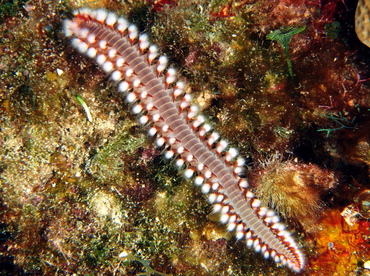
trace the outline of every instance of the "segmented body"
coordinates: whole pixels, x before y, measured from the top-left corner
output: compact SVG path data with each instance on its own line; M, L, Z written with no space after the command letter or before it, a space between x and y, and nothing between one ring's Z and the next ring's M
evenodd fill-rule
M189 178L194 176L195 184L201 187L202 192L208 195L209 202L213 205L214 211L220 213L220 220L227 225L228 231L235 231L237 239L244 239L247 245L262 253L265 258L271 257L276 263L282 263L298 273L304 266L304 260L303 255L288 231L273 211L261 206L261 202L248 189L249 184L247 180L238 176L243 172L244 159L238 157L237 151L229 146L217 133L211 130L211 126L205 122L205 118L198 114L198 108L191 104L191 96L184 92L185 83L181 81L176 82L177 76L176 70L172 68L167 68L167 60L165 56L158 56L158 50L156 46L150 44L146 34L139 34L136 26L129 23L123 18L118 17L113 13L102 10L79 9L75 13L75 17L71 20L65 20L64 27L66 36L72 37L72 45L81 52L94 59L103 70L110 75L112 80L118 83L118 91L125 95L127 102L131 103L133 113L138 114L140 124L151 126L148 134L156 137L156 144L160 147L164 146L167 150L165 154L165 158L176 158L176 164L179 168L188 167L184 172L185 177Z

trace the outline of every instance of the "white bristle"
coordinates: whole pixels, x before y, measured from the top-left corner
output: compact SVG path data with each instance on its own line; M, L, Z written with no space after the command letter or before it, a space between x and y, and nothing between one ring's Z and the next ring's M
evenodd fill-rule
M111 78L113 81L119 81L122 77L122 75L120 71L114 71L113 73L112 71Z
M117 51L114 49L110 49L108 52L108 57L111 59L115 58L117 54Z
M214 204L213 207L213 212L215 213L219 213L221 211L222 207L222 205L220 204ZM209 198L212 198L210 197L216 194L211 194L210 193Z
M176 88L175 88L173 92L174 97L177 97L183 94L184 91L182 89Z
M200 129L199 131L199 135L202 137L204 137L206 133L212 130L212 129L211 125L210 125L206 123L207 124L203 124Z
M154 127L153 127L149 129L148 132L149 136L153 136L152 137L156 135L157 131L158 130Z
M190 163L192 161L193 161L194 156L190 154L186 156L186 161Z
M102 65L102 69L106 72L109 73L113 70L113 66L112 62L108 61L107 61Z
M171 150L167 151L165 154L165 158L170 159L174 156L174 152Z
M210 170L206 170L204 173L204 177L207 179L208 179L212 176L212 172Z
M138 104L136 105L132 108L132 112L135 114L139 114L141 111L142 113L142 109L141 105Z
M286 266L287 265L287 261L285 257L283 256L281 256L281 262L283 266Z
M126 77L131 77L133 74L133 69L129 68L128 68L125 73Z
M94 10L86 8L86 13L85 15L89 16L94 19L96 19L98 10Z
M230 215L229 223L235 223L236 221L236 215L235 214L231 216Z
M160 56L160 58L158 60L157 71L159 74L163 72L167 66L168 60L166 56Z
M230 208L228 205L226 205L222 207L221 212L223 214L225 214L229 212Z
M117 17L115 13L109 12L106 19L106 23L107 25L112 27L117 21Z
M225 214L221 215L220 221L225 224L225 222L226 224L229 219L229 215L228 214Z
M166 140L162 137L159 137L158 139L157 137L156 144L159 148L160 147L164 145L165 141Z
M131 103L135 102L137 98L135 93L133 92L132 92L128 94L126 98L127 102Z
M86 17L96 18L96 14L97 10L96 9L84 8L79 8L73 11L73 15L78 16L76 15L80 15Z
M158 47L155 45L151 45L150 47L149 45L148 56L148 60L150 64L158 55Z
M125 62L125 60L121 57L119 57L116 61L116 66L119 68L123 66Z
M167 132L169 130L169 126L166 124L162 126L162 132Z
M142 99L146 99L148 95L147 91L145 89L141 89L140 98ZM149 101L147 105L148 107L151 103L153 107L152 101Z
M117 30L121 32L122 32L126 31L127 27L128 29L129 23L126 19L122 18L118 18L117 23Z
M167 57L162 55L163 56L160 56L159 60L158 58L158 63L162 65L167 65L168 62L168 58Z
M138 30L136 26L137 25L131 24L128 28L128 33L129 31L128 35L130 40L135 40L138 36Z
M243 233L244 236L244 225L240 223L240 224L237 225L236 231L239 233L239 232Z
M172 145L176 142L176 138L172 137L168 139L168 144Z
M263 256L266 260L267 259L271 256L270 255L268 251L264 251Z
M130 87L129 88L129 83L125 81L123 81L119 83L118 87L118 91L121 92L126 92L128 91Z
M261 207L258 212L259 215L262 216L262 217L267 215L268 209L265 207Z
M139 43L139 46L141 50L144 50L148 48L150 44L149 41L143 41Z
M198 171L202 171L204 168L204 164L202 163L198 163L197 166Z
M139 46L141 50L147 49L148 48L150 44L149 41L147 34L141 34L139 37Z
M184 165L184 161L181 157L180 159L176 160L176 166L180 168Z
M99 54L96 58L96 62L101 66L103 65L106 60L106 56L103 54Z
M196 129L197 128L202 124L206 121L205 120L204 116L200 115L199 115L193 123L193 125Z
M176 81L176 77L177 73L175 69L173 68L169 68L166 73L166 82L167 84L171 84L175 82Z
M266 215L269 217L271 217L275 216L275 212L272 210L268 210Z
M140 86L141 84L141 83L140 79L135 79L132 83L134 84L132 84L134 88L136 88Z
M229 223L227 227L227 230L230 232L234 230L236 226L236 224L234 223Z
M184 176L187 178L191 178L193 176L194 172L192 169L187 169L186 171L185 169Z
M182 146L181 146L177 148L177 152L178 154L182 154L185 150L186 149Z
M215 203L217 196L215 193L213 193L209 195L208 198L208 199L211 204ZM220 206L221 208L221 205Z
M244 232L235 230L237 231L235 235L235 236L237 240L241 240L244 236Z
M102 9L98 9L96 15L96 20L101 21L99 22L104 23L105 19L106 19L108 14L106 10Z
M216 182L212 184L212 190L214 191L218 190L219 186L220 186L218 182Z
M192 118L196 117L199 111L199 108L196 106L192 105L192 107L191 105L188 113L187 116L188 119L192 119Z
M216 199L217 202L221 203L224 199L224 195L220 194L219 194Z
M285 230L285 226L281 223L276 223L271 226L273 229L278 229L276 230L281 231ZM286 237L286 239L290 238L292 237Z
M238 167L234 168L234 173L238 175L240 175L244 170L245 169L241 167Z
M201 176L197 176L194 180L195 185L199 186L203 184L204 180L205 179Z
M89 34L87 37L87 41L90 45L91 44L95 43L96 39L96 38L95 34Z
M253 244L254 240L249 238L249 239L246 240L246 243L247 247L251 247Z
M99 43L99 47L102 49L106 49L107 43L107 41L105 40L100 40Z
M97 54L97 50L95 48L91 47L87 50L86 55L91 58L95 58L96 54Z
M240 167L243 167L245 164L245 159L240 157L238 157L236 161L236 165Z
M185 86L185 82L181 81L180 81L176 83L176 88L183 89L184 89L186 85Z
M271 223L278 223L280 220L281 219L277 216L273 216L272 218L271 216Z
M217 144L216 151L219 153L223 152L227 147L228 146L228 142L224 140L222 140Z
M152 115L152 119L154 122L158 122L159 121L161 117L160 117L159 113L156 113Z
M248 188L249 186L249 184L247 180L245 179L240 179L239 182L239 187L242 188Z
M213 132L208 138L207 143L208 145L212 145L214 143L220 138L220 136L217 132Z
M74 31L71 30L73 29L77 29L74 27L78 25L74 22L70 20L67 20L67 19L63 21L63 25L64 31L65 36L69 37L73 35L74 35Z
M238 153L237 149L233 148L230 148L227 152L225 156L226 161L230 162L232 160L238 155Z
M251 204L251 205L253 208L257 208L261 206L261 201L257 199L254 199Z
M87 38L87 37L89 34L89 30L85 28L82 28L79 33L79 37L83 38L83 39Z
M254 248L256 252L260 252L261 250L261 246L258 240L255 240L254 244Z
M208 194L210 192L210 188L211 186L207 183L203 185L202 184L201 190L203 194Z
M190 94L185 94L183 97L183 101L186 101L190 103L192 100L192 95Z
M90 9L86 8L80 8L75 10L74 9L73 14L74 16L79 15L84 15L84 17L87 13L86 11L87 9L89 13Z
M72 41L72 43L77 50L82 53L86 53L88 50L88 45L84 42L79 39L75 38Z
M139 121L142 125L146 124L149 120L149 117L145 115L143 116L141 116L139 120Z
M149 111L153 110L154 106L152 102L149 102L146 107L147 110Z
M276 255L274 258L275 263L280 263L281 261L281 259L279 255Z
M190 104L191 103L187 101L183 101L179 104L181 105L179 106L181 110L185 110Z

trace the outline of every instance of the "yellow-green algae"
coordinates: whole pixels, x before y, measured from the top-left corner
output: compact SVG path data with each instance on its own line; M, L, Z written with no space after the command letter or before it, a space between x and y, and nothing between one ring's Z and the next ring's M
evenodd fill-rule
M254 160L260 160L278 151L282 153L294 151L297 146L314 140L313 158L329 152L325 159L330 174L340 162L368 163L368 155L357 152L368 148L367 140L355 139L353 148L345 147L333 136L327 141L315 130L327 124L322 116L326 111L324 105L339 111L350 110L354 105L369 106L368 86L362 82L355 86L358 65L344 53L348 48L338 40L317 38L311 21L319 20L321 15L318 7L297 6L263 0L250 3L226 1L189 1L158 7L145 1L122 4L116 1L30 1L14 16L6 18L1 27L1 50L6 53L1 60L1 132L0 163L1 225L8 237L4 244L1 261L7 272L39 274L132 275L144 273L134 261L123 265L118 256L124 250L149 262L157 271L175 275L283 275L290 273L246 249L243 242L233 242L217 222L208 221L209 207L204 196L189 182L182 180L170 162L164 162L145 137L145 131L139 127L123 101L95 64L71 50L61 33L60 24L70 11L81 6L105 7L127 16L148 31L189 81L196 101L222 135L240 148L244 155L250 153ZM293 38L290 51L299 87L295 87L284 75L283 55L265 39L269 32L284 26L309 24L306 36L297 35ZM94 119L90 124L81 107L73 98L76 93L85 99ZM272 184L281 176L273 168L263 180ZM222 18L217 15L226 5L230 5L230 15ZM256 161L254 170L265 168ZM277 161L277 167L283 167L288 163Z

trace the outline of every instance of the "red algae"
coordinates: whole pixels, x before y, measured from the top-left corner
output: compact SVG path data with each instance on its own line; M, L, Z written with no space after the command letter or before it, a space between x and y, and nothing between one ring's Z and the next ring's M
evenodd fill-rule
M319 221L322 230L311 236L311 242L314 243L314 251L315 253L309 261L309 267L310 275L349 275L357 271L365 273L365 269L363 269L361 264L368 260L370 256L369 234L369 221L363 219L351 226L345 222L338 209L334 209L326 213L328 214Z

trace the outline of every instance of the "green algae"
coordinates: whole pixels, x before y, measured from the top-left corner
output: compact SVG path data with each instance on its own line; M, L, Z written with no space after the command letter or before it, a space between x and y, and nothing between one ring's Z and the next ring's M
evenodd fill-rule
M113 182L118 183L122 181L125 177L122 173L122 169L127 166L127 161L121 156L128 155L133 155L136 150L144 146L147 142L145 135L141 134L137 137L131 135L129 131L126 129L117 134L114 138L97 151L97 152L87 164L87 170L93 175L103 182Z
M21 1L14 0L16 1L5 1L1 4L0 9L0 24L1 22L2 24L6 17L10 17L15 16L17 12L22 9L23 5L28 1L23 0Z
M337 131L344 129L351 129L355 130L357 127L356 122L357 118L358 117L354 116L350 119L344 116L343 112L339 112L339 114L335 114L332 112L330 112L329 115L324 114L320 114L322 117L327 118L332 121L335 125L331 128L327 128L319 129L316 131L321 132L326 132L326 137L329 137L332 132Z
M124 259L123 265L128 266L128 263L134 261L140 263L144 268L145 272L136 275L139 276L150 276L153 274L161 276L168 276L171 274L165 274L158 271L150 267L150 262L146 260L140 258L132 254L125 251L123 251L119 256L119 257Z
M294 77L293 68L291 60L289 53L289 44L291 41L293 36L302 32L306 29L306 26L302 26L298 27L294 26L290 26L288 27L283 27L280 29L274 31L267 35L266 38L270 40L274 40L278 42L283 48L285 54L288 67L289 76L293 79Z

